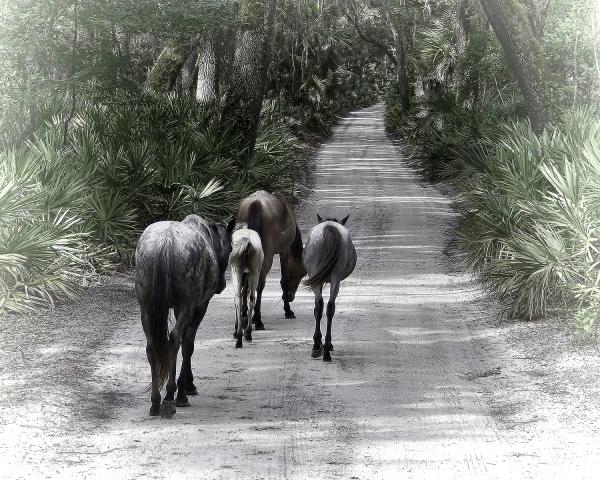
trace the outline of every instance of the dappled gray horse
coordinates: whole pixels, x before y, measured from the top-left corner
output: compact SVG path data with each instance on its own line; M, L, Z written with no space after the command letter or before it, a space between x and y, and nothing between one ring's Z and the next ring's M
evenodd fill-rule
M314 343L312 351L312 358L318 358L322 353L324 361L331 361L330 351L332 351L331 334L332 319L335 312L335 301L339 291L340 282L349 276L355 268L357 258L355 249L348 230L345 226L349 215L339 221L335 218L323 219L317 214L319 223L310 230L303 254L303 261L309 277L303 284L312 289L315 296L315 303L314 314L316 323L313 337ZM330 294L326 310L327 322L327 327L324 346L320 326L324 306L322 291L324 283L330 283Z
M175 412L174 395L177 389L176 406L189 406L187 395L197 395L191 368L191 361L197 329L205 314L210 300L215 293L221 293L226 286L225 277L231 246L231 233L234 226L233 220L229 225L210 222L196 215L189 215L181 222L163 221L152 224L145 229L138 243L135 254L135 289L141 312L142 325L147 339L146 351L152 375L150 415L172 416ZM175 384L177 354L181 344L183 360L179 377ZM172 330L168 333L168 316L170 307L174 310L176 321ZM161 405L160 389L167 379L166 394Z

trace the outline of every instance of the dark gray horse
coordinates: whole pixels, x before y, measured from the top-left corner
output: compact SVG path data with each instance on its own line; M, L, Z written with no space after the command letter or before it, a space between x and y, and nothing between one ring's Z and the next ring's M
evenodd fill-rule
M310 230L303 254L303 262L309 277L303 284L312 289L315 296L315 304L314 313L316 324L313 338L314 342L312 353L312 358L317 358L323 353L323 360L330 362L331 358L330 352L333 348L331 341L331 329L332 321L335 311L335 301L339 291L340 282L349 276L354 270L357 258L355 249L348 230L345 226L349 215L339 221L335 218L323 219L317 214L319 223ZM330 294L326 310L327 320L327 327L324 346L322 342L322 337L320 326L324 306L322 291L324 283L330 283Z
M152 375L150 415L172 416L175 412L174 395L177 389L176 406L189 406L187 395L197 395L191 368L191 361L197 329L205 314L210 300L215 293L221 293L226 286L225 277L231 246L231 233L234 226L233 220L229 225L210 222L196 215L189 215L182 222L162 221L148 226L139 240L135 254L135 286L137 298L140 305L142 323L147 341L146 351ZM181 344L183 360L179 377L175 384L177 355ZM168 316L170 307L174 310L176 320L174 328L168 333ZM167 379L166 394L161 405L160 389Z

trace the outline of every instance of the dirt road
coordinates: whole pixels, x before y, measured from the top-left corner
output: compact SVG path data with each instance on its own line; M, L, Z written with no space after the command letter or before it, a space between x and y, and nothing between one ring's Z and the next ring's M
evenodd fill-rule
M561 324L497 324L494 304L483 299L477 282L453 272L454 258L444 254L454 218L450 200L431 187L422 184L384 132L381 105L352 113L338 125L332 138L318 153L314 189L298 216L305 235L319 211L323 215L351 215L348 223L360 257L354 274L341 287L333 329L333 363L311 359L313 297L307 292L299 292L293 305L298 319L284 320L277 268L270 276L262 307L266 330L255 333L253 342L236 351L233 338L233 304L229 288L213 300L197 337L193 366L200 394L170 420L148 417L149 394L145 392L150 376L131 277L117 275L88 290L79 303L39 317L9 317L0 323L0 477L7 478L376 478L407 479L458 478L599 478L599 356L593 348L571 348L572 339Z

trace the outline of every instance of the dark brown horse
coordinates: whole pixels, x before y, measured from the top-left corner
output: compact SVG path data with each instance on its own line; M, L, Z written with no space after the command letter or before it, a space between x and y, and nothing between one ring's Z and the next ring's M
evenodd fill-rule
M302 261L303 248L301 234L290 206L282 199L265 191L257 191L241 201L237 219L237 226L243 225L257 232L261 239L264 256L262 267L259 278L252 322L257 330L265 329L261 317L261 299L266 280L266 276L271 269L274 255L279 253L281 268L281 286L283 293L284 310L286 318L295 318L294 312L290 308L289 303L294 300L296 291L302 278L306 274Z

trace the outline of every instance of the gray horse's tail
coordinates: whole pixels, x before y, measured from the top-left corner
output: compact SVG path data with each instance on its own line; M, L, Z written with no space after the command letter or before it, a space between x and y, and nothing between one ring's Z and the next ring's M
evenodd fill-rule
M170 241L166 240L163 244L158 255L154 260L154 265L151 302L147 311L148 317L148 331L153 348L153 360L159 389L164 385L168 378L171 369L172 357L172 351L168 336L169 295L170 289Z
M326 226L323 230L324 245L323 249L320 253L319 263L318 263L316 272L303 282L305 286L310 288L319 287L330 280L331 273L337 262L338 261L341 241L341 236L337 228L330 226Z

